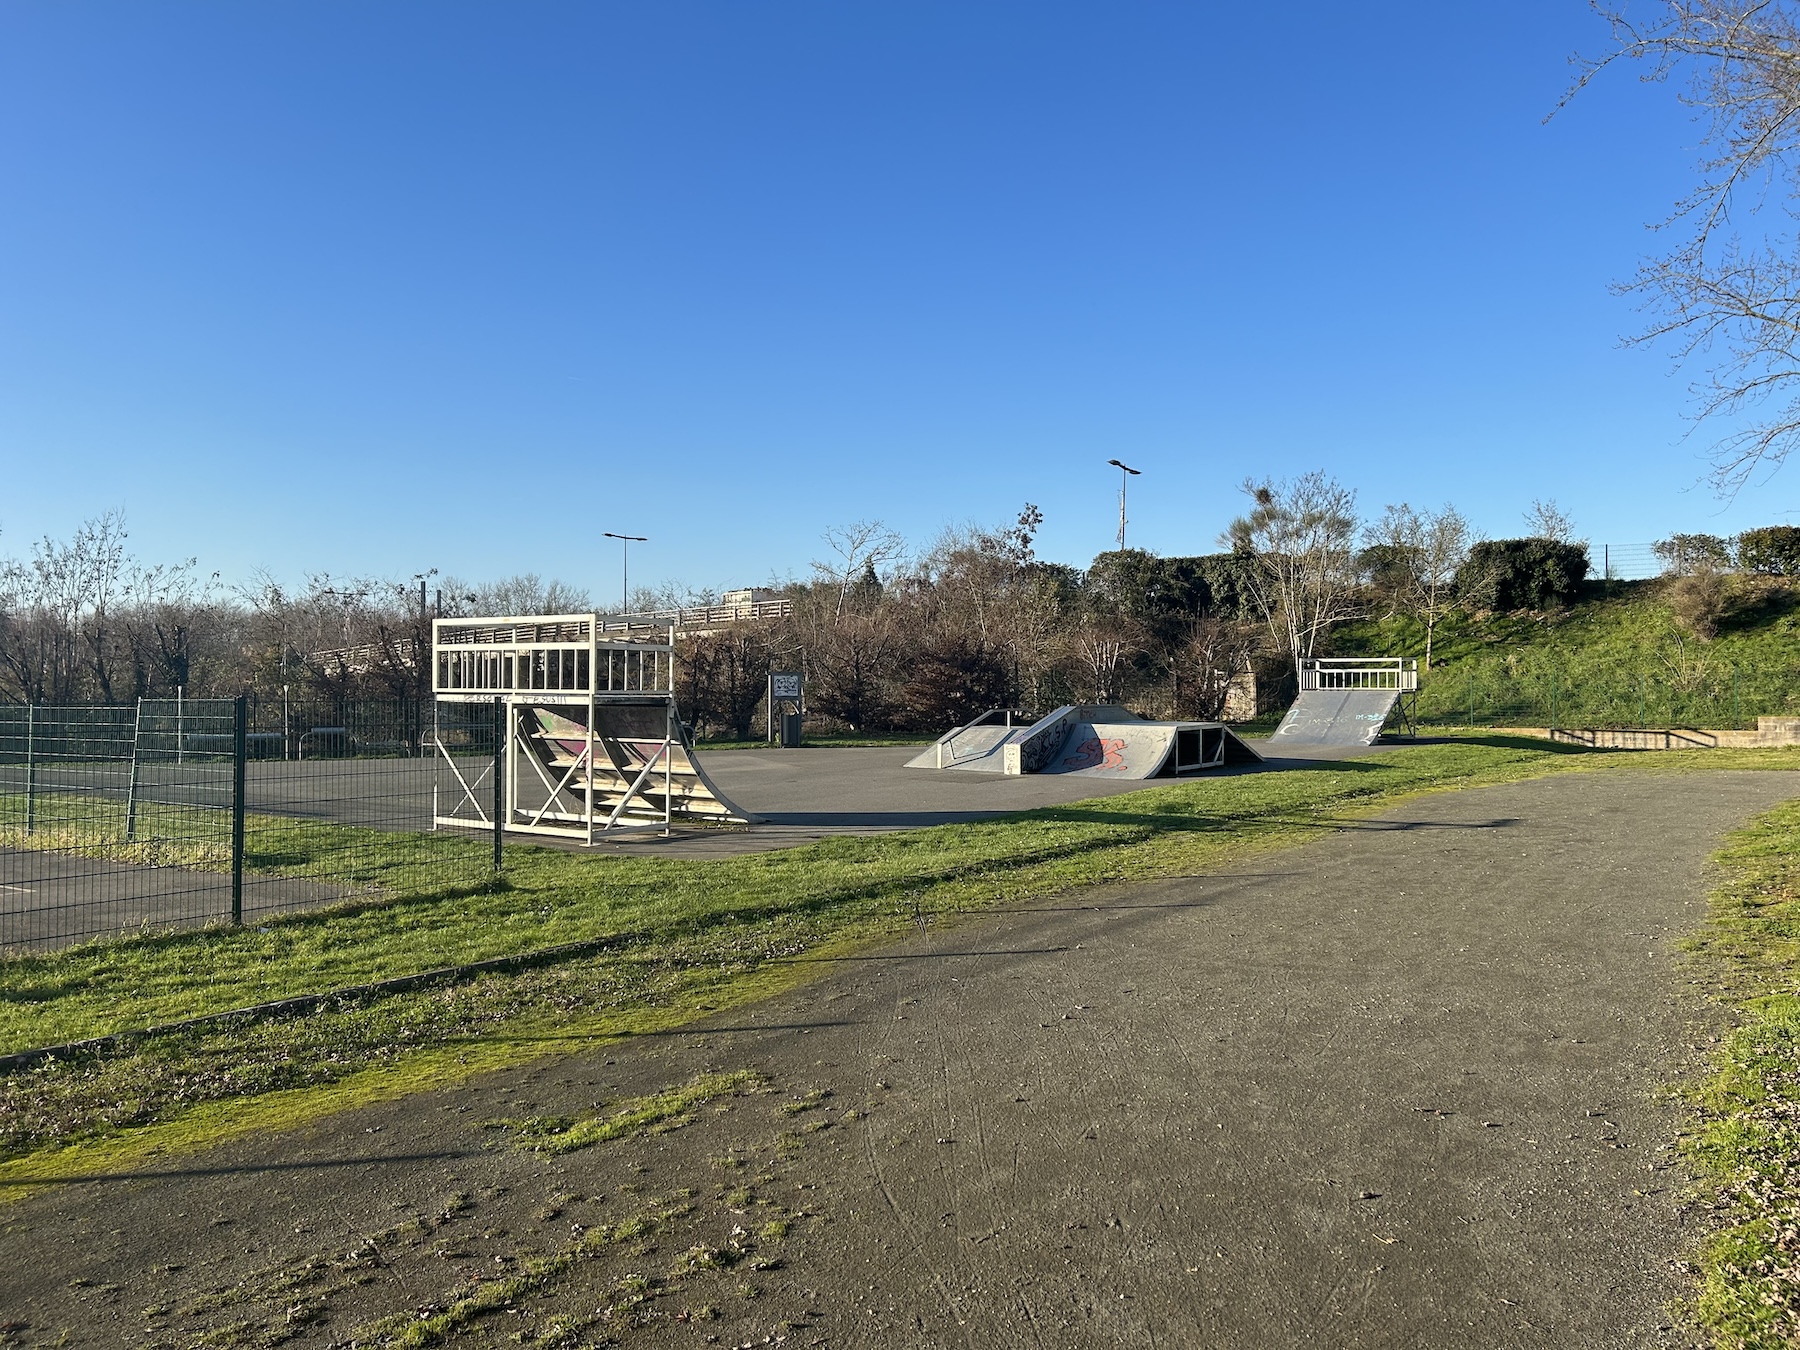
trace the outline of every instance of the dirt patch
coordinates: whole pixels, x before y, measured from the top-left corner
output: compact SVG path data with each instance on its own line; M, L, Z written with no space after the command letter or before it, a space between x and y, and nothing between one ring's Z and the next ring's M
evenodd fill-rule
M1702 861L1719 833L1796 791L1784 773L1568 776L1426 799L1218 876L1090 891L1061 904L992 915L833 967L816 984L724 1023L633 1041L114 1177L72 1184L0 1211L7 1331L0 1345L594 1344L1592 1346L1687 1344L1663 1308L1684 1286L1673 1266L1692 1234L1670 1145L1681 1119L1664 1086L1695 1066L1706 1012L1672 944L1701 921ZM713 1074L744 1074L732 1091L648 1128L559 1154L533 1150L525 1121L593 1116Z

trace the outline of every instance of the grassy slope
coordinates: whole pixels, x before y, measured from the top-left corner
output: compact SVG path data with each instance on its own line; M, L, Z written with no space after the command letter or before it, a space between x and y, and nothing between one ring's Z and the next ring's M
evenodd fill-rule
M1681 629L1665 599L1665 582L1614 583L1612 596L1598 595L1558 614L1453 615L1440 624L1434 642L1434 664L1420 703L1428 720L1460 721L1456 714L1471 707L1503 717L1509 706L1528 716L1548 715L1553 694L1561 725L1637 724L1641 712L1651 724L1726 726L1735 710L1746 725L1758 714L1800 712L1800 592L1773 587L1759 578L1732 578L1737 604L1712 641L1700 641ZM1340 655L1423 655L1423 627L1408 618L1390 618L1347 625L1334 634L1333 651Z

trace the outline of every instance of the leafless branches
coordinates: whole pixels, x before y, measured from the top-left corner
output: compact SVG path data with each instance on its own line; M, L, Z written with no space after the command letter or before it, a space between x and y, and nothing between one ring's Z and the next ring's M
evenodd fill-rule
M1220 542L1257 562L1246 574L1251 599L1278 646L1296 661L1311 657L1318 641L1333 625L1358 613L1357 592L1355 493L1318 470L1291 482L1245 480L1243 490L1252 500L1251 512L1234 520Z
M836 558L823 561L815 560L812 565L817 573L836 587L837 597L835 616L841 619L853 588L872 579L879 580L879 569L901 557L906 549L903 538L879 520L864 520L826 530L824 540Z
M1619 289L1636 295L1654 319L1631 343L1669 342L1681 361L1707 360L1711 366L1694 387L1700 421L1749 419L1714 446L1711 480L1721 495L1733 495L1761 470L1774 471L1800 443L1800 258L1796 257L1795 202L1800 196L1800 23L1789 0L1661 0L1650 23L1635 22L1621 5L1595 0L1595 8L1611 25L1613 44L1605 56L1584 63L1570 98L1609 66L1628 61L1641 63L1645 81L1685 80L1681 97L1706 127L1698 183L1661 226L1675 240L1666 252L1643 262L1636 277Z
M1382 550L1398 581L1395 598L1400 608L1416 617L1426 630L1424 668L1430 668L1436 625L1457 606L1455 579L1466 560L1475 537L1467 520L1448 503L1436 512L1419 512L1406 503L1386 506L1382 518L1367 530L1369 545ZM1550 503L1534 503L1534 509L1548 526L1567 525L1567 519Z

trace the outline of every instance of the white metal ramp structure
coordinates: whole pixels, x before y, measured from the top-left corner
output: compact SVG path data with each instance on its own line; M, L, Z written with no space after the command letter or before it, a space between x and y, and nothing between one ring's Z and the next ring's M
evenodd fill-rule
M659 829L666 834L673 820L749 823L753 818L724 796L699 767L676 710L673 629L642 637L608 632L601 615L591 614L436 620L433 625L433 684L438 702L503 704L501 824L506 831L564 837L592 844L597 836L628 830ZM436 824L494 827L479 777L473 782L439 734L435 741L463 794L448 814L433 811Z
M1234 764L1261 762L1262 756L1221 722L1153 722L1116 705L1069 705L1027 724L1008 710L994 710L950 732L908 763L908 767L1010 774L1068 774L1117 779L1143 779L1179 776Z
M1411 658L1322 658L1301 660L1298 665L1299 695L1272 736L1270 745L1372 745L1390 720L1396 716L1409 723L1408 700L1418 689L1417 661Z

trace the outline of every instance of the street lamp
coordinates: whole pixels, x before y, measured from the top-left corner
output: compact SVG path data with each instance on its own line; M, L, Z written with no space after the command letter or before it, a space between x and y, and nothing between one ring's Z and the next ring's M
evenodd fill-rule
M603 532L604 537L619 539L622 543L623 562L622 569L622 599L621 618L629 613L628 567L630 542L648 542L647 537L631 536L609 532Z
M1109 460L1108 464L1121 469L1121 483L1119 503L1119 525L1117 537L1117 544L1119 551L1123 551L1125 547L1127 518L1126 513L1126 485L1129 476L1139 476L1141 471L1131 468L1115 458Z
M418 574L413 574L413 579L419 583L420 616L423 623L429 616L429 610L427 600L427 582L429 578L438 575L438 568L432 568L426 572Z

